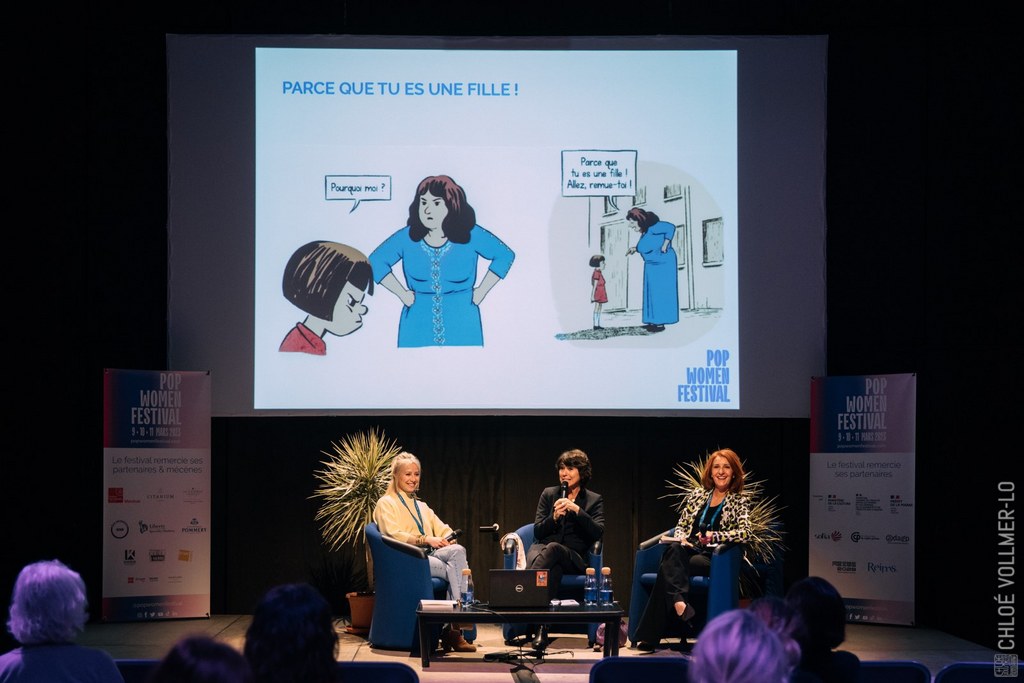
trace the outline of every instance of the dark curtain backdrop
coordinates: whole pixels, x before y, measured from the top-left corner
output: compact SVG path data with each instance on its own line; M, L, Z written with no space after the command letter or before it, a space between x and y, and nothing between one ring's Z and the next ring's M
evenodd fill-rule
M993 595L1017 593L998 584L997 483L1017 477L1020 366L1018 252L1022 73L1012 4L984 0L959 8L870 1L854 3L757 0L707 3L643 0L612 12L551 2L421 4L374 2L229 3L214 1L150 5L110 2L24 8L5 45L10 64L5 150L8 214L4 277L8 392L0 475L0 591L7 595L22 564L57 556L83 573L95 608L101 595L102 368L164 369L166 361L167 161L164 37L166 33L320 33L466 35L828 34L827 285L827 371L830 375L918 372L917 621L995 648L999 625ZM595 458L594 488L609 497L608 556L622 598L635 543L674 521L666 501L658 500L671 465L722 444L734 447L783 499L792 549L787 555L787 580L806 572L807 422L739 419L563 418L216 418L214 422L214 607L245 612L261 591L274 583L332 575L313 521L313 475L319 451L348 430L378 424L425 461L424 497L467 532L466 543L476 570L497 563L497 545L473 531L478 524L497 522L506 530L530 519L541 487L554 479L553 460L565 448L581 447ZM228 345L239 330L211 329ZM5 633L0 650L14 646Z
M619 601L628 604L634 552L639 542L673 526L676 520L666 483L675 465L695 461L719 447L733 447L743 458L756 479L765 479L768 494L796 502L782 518L794 541L785 561L799 579L807 561L806 521L808 421L783 420L574 417L431 417L374 418L239 418L214 420L214 468L224 489L217 505L224 517L220 533L214 528L214 610L219 613L248 613L259 596L275 582L320 580L341 610L345 602L323 568L344 561L339 554L326 552L314 519L319 502L309 498L316 487L314 474L332 441L361 429L380 428L401 447L419 456L423 466L421 497L449 524L465 531L463 539L481 598L488 596L488 568L502 566L498 538L477 528L497 522L501 534L533 521L541 489L557 482L555 460L565 449L580 448L590 455L595 473L589 487L605 496L605 563L612 568Z

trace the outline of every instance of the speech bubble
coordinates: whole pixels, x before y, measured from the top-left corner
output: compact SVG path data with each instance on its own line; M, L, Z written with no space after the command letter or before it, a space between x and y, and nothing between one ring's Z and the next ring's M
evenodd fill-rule
M391 175L326 175L325 180L325 201L355 201L349 213L354 211L362 201L390 201L392 189Z
M587 197L600 196L607 197L636 195L636 166L637 154L636 150L562 150L562 197Z

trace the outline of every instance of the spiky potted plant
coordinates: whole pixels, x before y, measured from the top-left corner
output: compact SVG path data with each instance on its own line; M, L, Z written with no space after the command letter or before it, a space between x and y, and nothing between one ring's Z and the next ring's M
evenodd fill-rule
M364 531L366 525L373 520L373 511L377 502L384 494L390 481L392 461L402 450L393 439L388 439L380 428L374 428L347 435L332 443L330 451L321 451L325 457L315 474L318 484L312 496L321 503L315 518L320 525L322 537L329 550L336 551L349 544L362 549L363 553L355 552L352 557L365 557L368 590L345 593L352 611L350 631L354 633L368 633L373 606L374 590L372 562Z

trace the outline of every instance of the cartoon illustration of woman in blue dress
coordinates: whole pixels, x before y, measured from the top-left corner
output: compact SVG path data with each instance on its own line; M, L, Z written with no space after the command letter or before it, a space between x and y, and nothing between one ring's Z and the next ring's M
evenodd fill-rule
M671 241L675 233L675 227L672 223L660 220L657 214L634 206L626 215L626 220L631 229L642 233L636 245L627 249L627 256L639 252L644 262L642 320L645 329L650 333L662 332L667 324L673 324L679 321L679 307L677 273L677 258Z
M408 224L381 243L369 256L375 281L398 297L404 305L398 328L398 347L447 346L482 346L484 342L479 306L492 288L507 275L515 257L514 252L493 234L476 223L475 211L468 203L463 189L447 175L428 176L420 182L409 210ZM481 258L490 262L486 274L477 285L477 266ZM401 260L405 281L404 286L393 273L391 268Z

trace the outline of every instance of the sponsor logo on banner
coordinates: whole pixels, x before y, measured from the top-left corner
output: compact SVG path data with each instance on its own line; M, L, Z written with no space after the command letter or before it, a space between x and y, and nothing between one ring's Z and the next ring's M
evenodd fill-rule
M898 494L894 494L889 496L889 509L891 514L898 514L904 508L911 508L913 507L912 503L906 502L902 499L902 496Z
M121 539L125 538L129 532L129 526L124 520L118 520L113 522L110 528L111 534L114 538Z
M169 529L163 524L148 523L140 519L139 524L139 530L140 534L151 533L173 533L171 529Z
M886 534L885 539L886 543L890 544L901 545L905 545L909 544L910 539L910 535L892 534Z
M173 493L165 493L162 489L158 489L156 493L151 493L146 495L146 499L154 501L174 500L175 496Z
M136 562L136 553L135 549L125 549L123 555L123 563L126 565L134 565Z
M835 494L828 494L826 501L828 511L835 511L842 508L849 507L851 502Z
M142 502L137 498L130 498L125 496L124 489L123 487L108 487L108 503L113 504L136 504Z
M857 572L857 561L836 560L831 563L834 570L839 574L853 574Z
M201 525L197 518L192 518L190 522L188 527L182 527L181 532L183 533L192 534L207 533L207 528Z
M897 573L897 569L895 563L869 562L867 564L867 572L870 574L893 574Z
M858 543L862 541L877 541L881 539L877 536L869 534L863 534L858 531L856 531L851 534L850 538L854 543Z
M862 512L879 512L882 510L879 498L874 497L858 493L856 496L856 506L855 510L858 515Z
M834 530L830 532L821 532L814 535L814 538L820 540L828 540L834 542L838 542L842 540L843 534L839 530Z
M192 562L193 551L185 549L178 549L178 562Z
M151 549L147 552L149 552L149 562L164 562L166 558L166 554L165 550L161 549L157 550Z
M182 491L182 498L185 502L194 503L203 502L204 492L202 489L195 487L191 487Z

